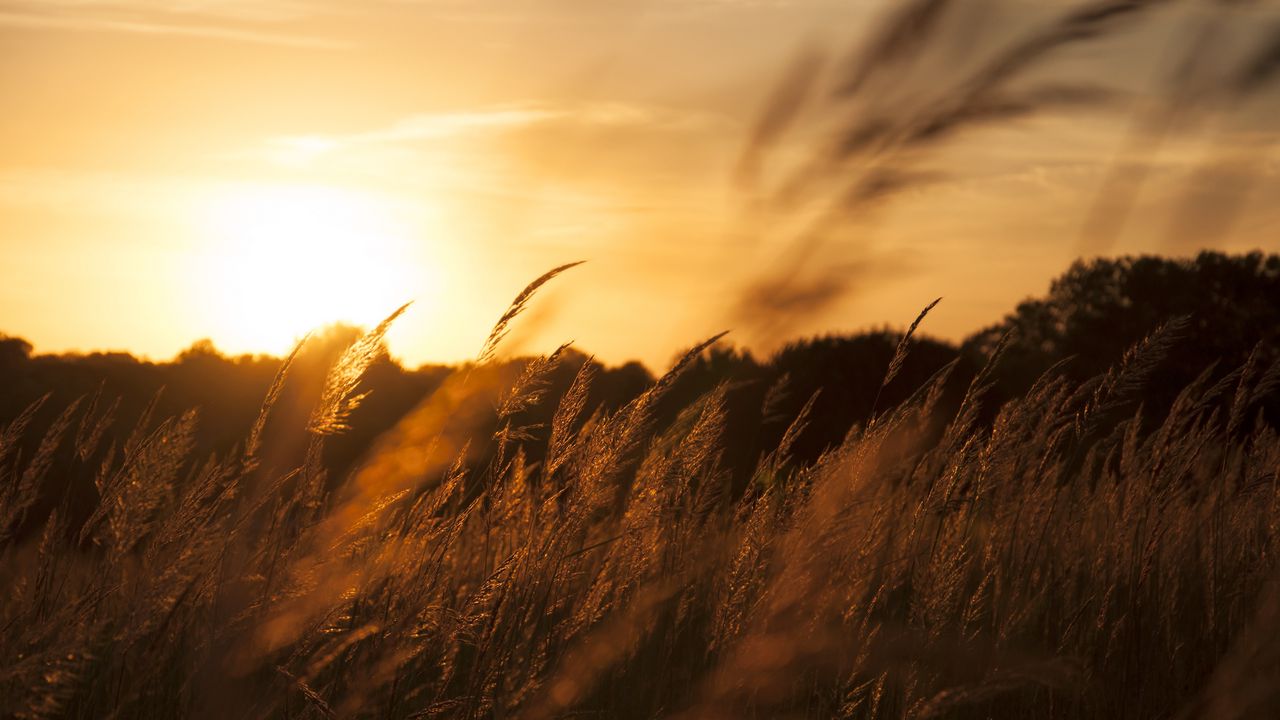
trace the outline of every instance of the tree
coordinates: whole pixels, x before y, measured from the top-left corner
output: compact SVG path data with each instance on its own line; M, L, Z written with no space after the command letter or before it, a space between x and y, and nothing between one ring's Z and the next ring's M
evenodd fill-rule
M1054 363L1070 358L1063 371L1078 379L1101 374L1121 359L1125 351L1169 319L1187 317L1187 326L1143 396L1149 407L1158 408L1170 401L1177 391L1215 361L1221 374L1242 365L1257 346L1265 368L1280 359L1280 255L1256 252L1234 255L1205 251L1193 258L1175 259L1147 256L1079 261L1052 283L1046 298L1025 300L1004 320L973 335L963 345L969 354L989 356L1002 337L1012 332L998 375L1005 395L1021 392Z

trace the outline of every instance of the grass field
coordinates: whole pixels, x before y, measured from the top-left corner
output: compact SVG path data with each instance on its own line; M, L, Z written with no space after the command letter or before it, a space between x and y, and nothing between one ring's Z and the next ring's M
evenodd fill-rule
M1280 257L1238 257L1205 255L1179 266L1149 258L1076 267L1053 290L1081 308L1074 338L1109 340L1143 324L1170 286L1200 278L1215 291L1169 301L1201 317L1168 320L1095 378L1059 363L1013 394L1002 383L1016 337L984 330L976 369L955 360L900 396L926 307L877 370L875 399L838 443L798 452L820 417L816 399L781 418L771 405L781 382L744 411L731 378L690 399L672 390L715 349L719 335L695 346L664 375L617 407L591 401L600 366L566 350L508 363L499 346L535 293L568 265L534 280L500 319L474 363L438 376L439 385L341 473L325 457L357 423L370 368L385 357L385 334L404 308L355 340L330 367L304 421L282 411L302 349L285 361L234 449L196 452L201 408L169 417L153 411L121 429L106 398L90 395L63 408L41 400L0 428L0 717L27 718L936 718L1280 718L1280 444L1274 411L1280 380L1273 317ZM1097 83L1055 79L1048 67L1086 42L1114 40L1168 4L1149 0L1100 0L1038 10L988 38L991 52L965 54L988 5L916 0L900 3L818 91L819 61L803 57L748 139L740 180L758 211L799 220L728 305L748 334L783 336L850 293L858 262L824 264L819 250L893 194L937 179L939 151L956 137L1030 117L1107 106L1114 94ZM1149 94L1116 163L1103 165L1076 255L1110 252L1138 201L1151 150L1190 124L1257 101L1280 72L1280 34L1252 38L1219 78L1192 61L1236 41L1195 13L1167 54L1185 73ZM1212 366L1181 388L1159 373L1188 325L1259 344L1239 367ZM1022 304L1027 357L1051 357L1066 301ZM763 418L787 428L743 478L726 429ZM768 164L786 131L823 137L784 170ZM1258 132L1236 150L1261 157L1275 135ZM1233 263L1258 282L1231 296ZM1238 195L1276 173L1260 166L1256 178L1242 170ZM1118 276L1141 278L1146 294L1119 293ZM581 369L566 389L550 380L572 362ZM832 127L796 130L804 108ZM1249 3L1220 2L1203 16L1224 17ZM1218 203L1215 224L1229 226L1235 199ZM300 445L276 445L285 423Z
M91 517L72 528L56 510L30 538L4 540L3 713L17 717L1145 717L1265 717L1276 710L1280 597L1274 583L1280 438L1257 414L1255 399L1275 390L1280 373L1256 360L1211 384L1207 375L1184 389L1166 418L1146 422L1136 398L1177 326L1158 329L1105 375L1081 384L1048 373L990 420L980 420L985 388L1000 368L998 350L953 412L938 409L947 368L906 402L871 416L812 466L792 463L788 448L807 424L803 411L742 493L731 493L717 461L726 414L724 385L684 407L675 423L657 430L652 409L682 370L681 364L616 413L600 414L585 405L594 367L587 364L562 397L546 396L543 382L561 355L532 360L513 385L496 387L485 363L455 377L407 417L348 478L327 478L319 459L326 439L342 430L365 368L377 352L385 324L358 340L336 364L311 417L306 457L290 472L265 471L261 432L289 370L286 361L241 449L225 457L188 457L197 414L142 421L120 448L98 448L106 419L95 407L70 406L27 458L18 453L27 413L0 435L4 528L18 528L53 466L91 468L100 498ZM524 461L533 432L515 420L536 403L555 407L541 465ZM478 433L460 408L479 399L497 409L498 432ZM908 335L886 373L891 377L912 346Z

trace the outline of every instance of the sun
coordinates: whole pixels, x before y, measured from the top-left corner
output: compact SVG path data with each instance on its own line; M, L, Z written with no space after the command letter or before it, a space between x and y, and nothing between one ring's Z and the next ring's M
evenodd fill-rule
M214 339L221 347L240 352L282 352L304 333L330 323L345 322L370 327L403 303L414 299L422 287L427 269L414 252L414 232L391 201L376 195L339 187L291 185L245 185L219 192L207 203L202 220L203 247L195 273L201 278L206 318L213 327Z

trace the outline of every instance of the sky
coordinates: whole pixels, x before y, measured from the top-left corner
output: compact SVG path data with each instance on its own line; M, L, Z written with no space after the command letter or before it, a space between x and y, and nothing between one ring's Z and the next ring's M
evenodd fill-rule
M1079 253L1080 225L1130 126L1123 113L1049 114L966 137L935 153L936 177L853 219L805 261L809 270L842 274L840 295L765 331L741 314L743 290L786 262L796 219L771 204L762 211L735 178L745 147L786 70L807 53L839 58L873 27L886 8L876 0L0 0L0 332L27 338L39 352L122 350L162 360L205 337L225 352L281 352L314 327L337 321L371 326L407 300L414 303L388 337L393 355L410 364L472 358L506 305L526 283L557 264L587 260L548 286L509 338L508 352L545 351L567 341L612 363L637 358L658 369L688 345L728 328L734 340L765 353L791 336L905 325L933 297L946 297L923 329L954 340L997 320L1023 298L1040 293ZM1277 250L1277 220L1264 200L1276 171L1269 159L1252 168L1262 179L1229 231L1212 238L1175 238L1165 218L1178 186L1206 156L1205 143L1180 136L1165 141L1128 230L1103 252L1187 252L1203 247ZM1139 39L1062 58L1067 71L1105 79L1141 102L1153 41ZM1252 157L1274 130L1264 104L1227 123L1214 150ZM771 151L778 163L803 162L823 140L821 125L848 109L819 107L814 130L799 129ZM988 29L970 29L917 68L950 68L1001 38ZM1002 2L1012 26L1065 4ZM887 87L910 100L915 76L893 77Z

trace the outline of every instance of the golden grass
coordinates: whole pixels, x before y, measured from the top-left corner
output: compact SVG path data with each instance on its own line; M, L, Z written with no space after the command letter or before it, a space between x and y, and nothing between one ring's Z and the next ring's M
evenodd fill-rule
M592 364L586 364L562 397L551 397L547 380L564 352L530 361L512 384L491 368L499 342L538 288L573 265L563 265L535 280L499 319L471 371L453 375L346 477L327 477L325 443L344 430L362 397L361 382L400 308L338 359L310 415L308 445L284 472L262 462L265 425L291 367L285 360L240 451L216 458L190 457L196 412L157 421L148 412L119 447L98 447L115 412L94 400L65 409L28 459L19 450L39 403L0 431L0 715L27 718L584 717L813 718L919 718L1280 717L1280 595L1274 558L1280 547L1280 436L1258 416L1258 400L1280 388L1280 367L1262 368L1261 353L1214 384L1208 371L1184 390L1165 417L1144 417L1141 390L1180 327L1175 320L1138 345L1112 371L1080 384L1051 369L1022 397L984 409L1004 344L998 344L954 412L939 401L954 364L941 369L906 402L874 413L815 463L802 466L789 451L808 425L812 399L795 418L777 418L771 388L761 415L790 425L744 492L733 492L720 460L730 412L720 385L662 424L655 409L681 373L718 338L698 345L644 393L612 413L591 407ZM849 279L829 274L799 283L828 227L931 175L920 159L959 133L1047 109L1097 103L1105 88L1024 82L1064 49L1114 32L1167 4L1150 0L1099 0L1073 5L967 65L921 80L909 72L924 48L965 8L947 0L911 0L890 16L822 98L818 58L805 57L766 111L743 161L744 182L755 184L766 152L810 104L839 126L828 143L758 194L769 208L816 207L793 252L748 288L742 312L752 323L777 325L844 292ZM99 503L84 521L59 507L33 538L18 532L60 473L94 478ZM1226 87L1235 98L1275 75L1275 38L1266 38ZM901 340L880 386L896 378L929 304ZM556 404L547 432L520 425L528 409ZM527 460L545 436L545 463ZM890 94L906 77L926 86Z
M377 456L344 481L326 479L318 461L326 433L316 434L294 471L273 475L254 462L261 421L240 453L205 461L187 456L195 413L139 427L120 452L82 453L62 441L82 408L68 408L28 462L12 458L26 415L1 432L6 530L17 527L57 453L99 477L100 507L80 528L55 511L37 538L4 548L0 686L4 714L19 717L914 717L1256 717L1276 712L1279 599L1274 585L1280 439L1266 423L1249 423L1257 393L1276 384L1277 372L1250 365L1214 387L1205 376L1185 390L1166 419L1147 429L1134 400L1176 326L1157 331L1105 376L1077 386L1051 373L985 424L977 412L995 367L981 373L954 415L936 408L945 369L906 403L887 410L808 468L790 462L787 448L806 421L800 416L744 495L732 496L718 461L726 415L723 386L694 402L668 427L656 426L651 409L703 343L637 400L611 414L592 413L586 399L593 372L584 368L561 399L548 397L542 380L560 354L530 362L511 388L497 392L482 371L468 375L465 392L483 394L500 418L499 431L468 438L492 448L380 486ZM535 403L557 403L544 466L524 461L533 437L510 420ZM324 392L316 417L337 418L359 385L348 353L337 363L341 392ZM407 418L438 425L407 436L423 454L450 431L450 412ZM95 427L91 405L80 427Z

